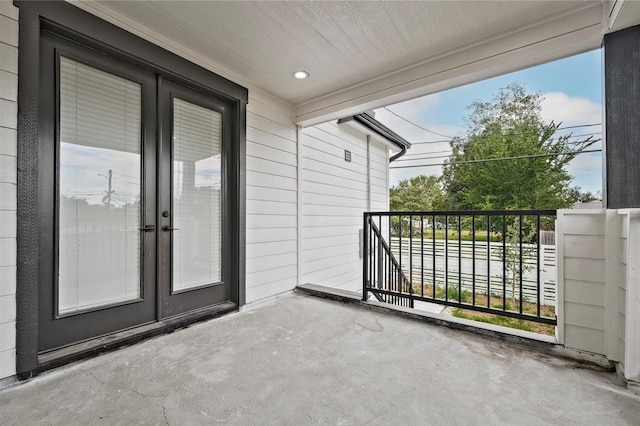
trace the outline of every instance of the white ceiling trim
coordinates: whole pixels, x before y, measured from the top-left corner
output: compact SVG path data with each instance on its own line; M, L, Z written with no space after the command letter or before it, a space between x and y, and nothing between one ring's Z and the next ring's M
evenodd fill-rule
M572 10L523 28L517 28L473 45L427 60L403 69L325 96L296 105L296 123L304 127L418 97L547 62L600 47L605 29L603 23L608 13L603 3L598 2Z
M618 0L614 2L609 15L609 31L616 31L639 24L640 24L640 1L622 0Z
M376 142L386 147L393 153L397 153L401 151L400 147L390 142L389 140L354 120L350 120L342 123L338 123L338 126L346 131L351 134L357 137L366 136L370 136L372 141Z
M288 115L292 115L294 108L292 104L256 85L239 75L227 69L186 47L180 44L176 43L157 32L149 29L130 19L123 15L113 11L105 7L100 3L94 2L90 0L65 0L69 3L83 10L158 46L163 48L219 75L249 89L249 103L252 97L252 92L259 92L261 96L267 97L271 102L273 106L277 106L280 111L284 112Z

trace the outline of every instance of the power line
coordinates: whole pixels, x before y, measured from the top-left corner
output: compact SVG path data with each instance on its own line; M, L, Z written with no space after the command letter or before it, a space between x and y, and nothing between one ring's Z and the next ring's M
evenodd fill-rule
M497 161L512 160L531 158L535 158L555 156L566 155L575 155L587 153L600 152L603 150L601 149L591 149L593 150L571 151L558 153L548 154L536 154L523 156L505 157L487 159L471 160L457 161L446 163L441 163L418 165L410 165L404 166L390 167L390 169L413 168L419 167L440 166L455 164L463 164L484 163Z
M439 136L451 139L454 137L435 132L431 130L417 124L399 115L388 108L384 106L384 109L388 111L397 117L407 122L408 123L428 132Z
M432 156L417 158L407 158L403 157L394 161L394 162L407 161L417 161L430 159L445 158L449 158L453 156L451 155L440 155L436 156Z
M451 142L451 139L447 140L443 140L429 141L425 141L411 142L411 145L430 144L443 143L447 143Z
M452 139L448 139L446 140L421 141L411 142L411 145L434 144L444 143L448 143L452 141ZM600 135L603 133L601 132L595 132L591 133L588 133L576 135L570 135L567 137L571 138L574 138ZM588 126L590 125L586 125L584 126Z
M450 138L446 140L428 141L424 141L412 142L412 145L417 144L428 144L450 142L454 137L442 134L431 130L403 117L391 110L387 107L382 107L387 111L406 122L416 127L431 133L443 137ZM580 128L598 126L603 124L601 123L593 123L589 124L575 125L571 126L559 127L555 129L554 133L560 130L573 129ZM584 135L576 135L575 137L587 136L591 134L586 134ZM592 133L591 135L600 134L602 133L600 132L596 133Z
M408 153L403 156L405 157L419 155L426 155L444 153L451 153L451 149L446 149L448 150L434 151L425 152L417 153Z
M453 157L453 153L449 150L445 150L443 151L434 151L417 153L407 154L401 158L394 161L417 161L429 159ZM568 141L563 143L567 145L577 145L585 142L583 141ZM421 155L426 155L426 157L414 158L408 158L406 157L418 156ZM441 154L443 153L450 153L447 155L433 156L430 154ZM593 143L599 142L598 140Z
M590 127L602 125L602 123L595 123L591 124L587 124L570 126L562 127L557 128L556 131L561 130L569 129L586 127Z
M401 158L393 161L396 162L401 162L418 161L435 159L444 158L452 158L454 154L451 154L447 155L442 155L428 156L416 158L406 158L407 156L406 155ZM448 164L455 164L460 162L451 162ZM560 154L547 154L550 155L562 155ZM517 158L527 158L525 157L514 157ZM431 154L429 153L421 153L424 154ZM419 154L414 154L417 155L421 155Z
M602 132L592 132L594 133L589 133L574 135L573 134L568 136L570 138L584 137L589 136L602 135Z
M418 124L394 112L386 107L382 107L386 110L400 119L418 128L435 135L441 136L444 138L450 138L446 141L433 141L415 142L412 144L428 143L432 143L451 142L449 141L455 137L453 136L445 135L434 131ZM601 126L603 123L592 123L588 124L580 124L573 126L558 127L555 131L561 130L572 129L578 129L584 127L588 127Z

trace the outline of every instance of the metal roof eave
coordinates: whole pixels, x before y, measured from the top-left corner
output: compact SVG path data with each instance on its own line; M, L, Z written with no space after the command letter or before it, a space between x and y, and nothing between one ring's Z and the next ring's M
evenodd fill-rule
M385 140L393 147L400 150L400 152L390 158L390 162L402 156L412 145L406 140L377 120L371 115L371 114L364 112L366 113L357 114L353 116L343 118L338 120L338 124L350 123L353 122L357 123L381 138Z

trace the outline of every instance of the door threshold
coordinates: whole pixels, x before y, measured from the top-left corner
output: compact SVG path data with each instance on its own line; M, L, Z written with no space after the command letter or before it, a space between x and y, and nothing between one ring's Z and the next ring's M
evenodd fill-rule
M91 357L126 346L129 346L158 335L169 333L181 328L185 328L195 323L204 321L219 317L230 312L238 311L238 305L230 300L218 304L154 322L105 335L57 349L38 354L38 369L31 374L36 375L40 373L72 362Z

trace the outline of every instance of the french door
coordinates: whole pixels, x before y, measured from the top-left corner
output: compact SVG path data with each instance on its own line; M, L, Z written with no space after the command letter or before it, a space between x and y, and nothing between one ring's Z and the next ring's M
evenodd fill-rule
M160 163L159 238L160 246L158 259L160 276L161 305L160 314L164 317L180 314L231 298L230 280L222 266L227 263L227 252L222 250L222 243L229 238L223 225L228 221L224 214L224 202L227 198L226 166L223 160L227 158L226 148L230 143L223 143L229 136L227 130L231 116L227 105L220 101L173 82L160 79L160 107L161 127Z
M228 220L228 192L230 129L233 125L230 106L214 95L179 84L156 73L96 52L48 33L41 41L41 63L53 72L40 74L41 91L45 96L39 110L39 197L41 204L40 244L50 255L42 257L38 294L39 328L39 352L46 351L210 306L232 298L227 255L223 247L230 239L224 225Z

